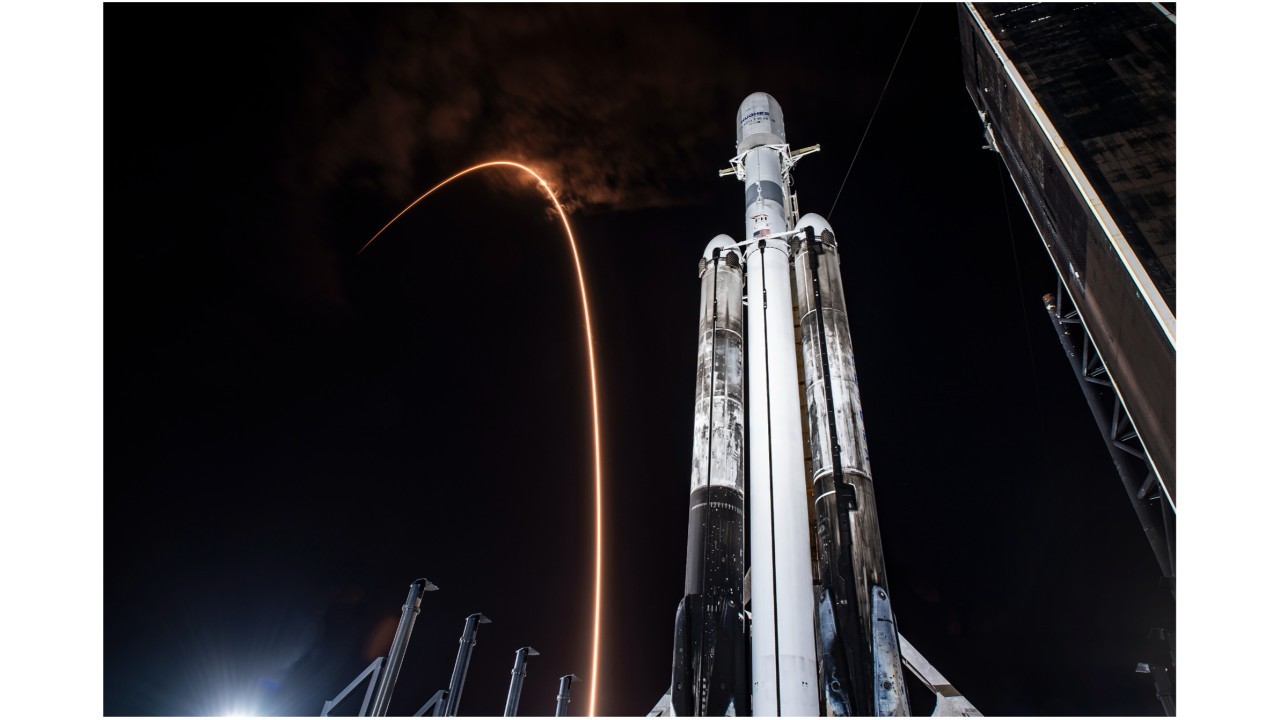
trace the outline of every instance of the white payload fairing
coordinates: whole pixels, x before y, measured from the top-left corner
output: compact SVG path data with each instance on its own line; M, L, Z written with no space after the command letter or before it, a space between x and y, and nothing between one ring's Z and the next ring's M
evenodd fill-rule
M825 219L813 214L798 219L789 171L800 157L819 148L790 151L778 102L767 93L753 93L742 102L737 115L737 154L722 175L734 174L745 184L745 238L741 243L721 234L710 243L699 265L703 283L685 596L677 612L670 708L674 714L787 716L908 714L897 632L889 600L834 234ZM749 587L744 587L744 500L749 520ZM810 457L806 465L804 422L807 417ZM744 496L744 445L748 475ZM744 343L746 387L742 385Z

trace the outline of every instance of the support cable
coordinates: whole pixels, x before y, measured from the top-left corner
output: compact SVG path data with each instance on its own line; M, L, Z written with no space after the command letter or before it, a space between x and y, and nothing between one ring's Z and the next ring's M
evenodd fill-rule
M872 123L891 80L923 4L919 3L913 18L893 65L857 147L855 153L827 216L828 219L832 218L834 210L868 133Z
M1008 234L1010 242L1011 253L1013 257L1018 287L1018 303L1021 310L1024 327L1024 335L1028 351L1029 362L1035 395L1037 413L1041 429L1041 438L1043 457L1047 458L1049 454L1048 434L1042 406L1041 395L1027 312L1021 293L1024 288L1012 225L1011 218L1004 181L1004 174L999 164L996 166Z

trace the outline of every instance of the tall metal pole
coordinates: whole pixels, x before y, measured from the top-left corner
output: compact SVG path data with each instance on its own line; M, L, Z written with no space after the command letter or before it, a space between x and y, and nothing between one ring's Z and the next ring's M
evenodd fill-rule
M402 610L402 615L389 652L387 668L380 678L370 715L374 717L386 715L392 693L394 689L416 618L419 613L423 593L439 589L426 578L420 578L411 583L408 595Z
M515 717L524 679L526 673L527 657L540 655L537 651L531 647L522 647L516 651L516 656L512 673L512 677L503 717Z
M563 717L568 715L568 708L570 701L571 687L572 683L580 681L580 678L573 674L569 674L560 678L560 685L558 694L556 700L555 717Z
M472 651L476 643L478 624L487 624L492 622L481 613L475 613L467 617L463 633L460 639L460 646L451 678L448 686L446 698L446 705L443 715L449 717L456 717Z

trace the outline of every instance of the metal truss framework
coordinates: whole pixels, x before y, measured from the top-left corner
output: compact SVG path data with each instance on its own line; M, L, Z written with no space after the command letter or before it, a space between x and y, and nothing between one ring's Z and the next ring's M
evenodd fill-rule
M1150 460L1138 439L1136 430L1116 391L1111 378L1103 364L1091 337L1060 278L1056 295L1046 294L1043 298L1046 309L1097 425L1158 563L1169 590L1174 593L1175 567L1174 535L1176 516L1155 475Z
M356 716L365 718L375 689L378 685L385 657L378 657L345 688L332 699L324 701L320 717L327 717L330 711L341 702L361 684L366 678L370 678L361 706Z
M1138 440L1136 431L1078 311L1059 277L1056 294L1043 295L1045 307L1098 427L1104 438L1109 453L1161 570L1164 582L1175 597L1175 529L1176 515L1153 471L1149 457ZM1173 680L1164 666L1139 662L1135 672L1151 675L1156 688L1156 694L1168 716L1175 715L1175 697ZM1174 661L1174 631L1153 627L1150 638L1168 641L1170 660Z

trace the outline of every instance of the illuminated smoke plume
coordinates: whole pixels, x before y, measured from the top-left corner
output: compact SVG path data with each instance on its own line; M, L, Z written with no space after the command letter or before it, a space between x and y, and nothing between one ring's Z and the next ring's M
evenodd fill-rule
M363 53L351 54L348 37L322 35L313 41L317 82L308 90L307 111L314 130L314 179L324 183L350 182L353 175L394 199L413 195L424 181L470 163L502 157L526 163L553 179L569 207L587 210L630 210L698 202L714 163L723 163L734 151L726 133L741 90L725 86L722 64L727 54L687 16L705 11L676 5L631 7L622 12L609 6L462 6L415 6L398 10L334 9L334 13L386 12L388 16L376 37L364 39ZM340 16L327 24L341 31Z

